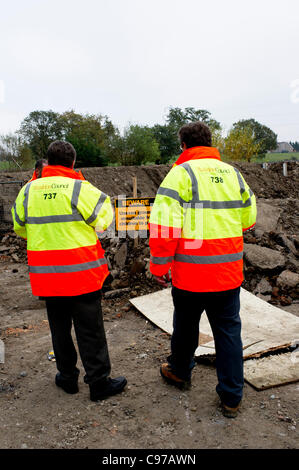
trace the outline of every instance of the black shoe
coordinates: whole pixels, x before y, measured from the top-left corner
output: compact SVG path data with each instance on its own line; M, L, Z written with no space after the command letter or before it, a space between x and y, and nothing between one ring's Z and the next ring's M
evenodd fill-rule
M62 377L60 371L58 374L57 372L55 379L55 383L57 386L62 388L65 392L70 394L74 394L78 393L79 390L78 385L78 380L77 378L73 379L66 379Z
M119 393L122 392L127 383L126 377L121 376L114 379L108 378L103 381L99 381L94 383L95 384L90 384L90 397L91 401L95 401L102 400Z

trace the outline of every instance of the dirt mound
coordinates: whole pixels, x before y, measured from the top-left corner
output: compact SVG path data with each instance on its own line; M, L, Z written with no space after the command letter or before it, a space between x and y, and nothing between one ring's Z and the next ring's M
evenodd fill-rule
M268 165L268 169L264 169L261 164L253 163L242 163L232 162L233 166L239 169L250 187L256 196L260 198L298 198L299 176L299 166L298 162L287 162L287 176L283 176L283 163L274 163Z
M293 284L295 279L287 273L298 273L298 265L299 201L297 195L299 169L298 162L288 162L288 176L282 175L282 163L270 164L266 170L260 164L250 163L233 163L242 173L258 199L258 217L255 229L246 234L244 254L245 280L242 286L270 302L283 305L289 305L298 300L298 285L288 286L288 280ZM111 275L105 285L105 290L116 291L110 295L130 295L130 286L134 284L133 295L140 295L155 288L149 269L149 254L148 239L140 239L138 248L134 248L132 238L120 239L110 236L102 239ZM133 189L133 177L137 177L138 187L138 196L154 196L161 182L170 169L171 165L143 166L89 168L81 169L86 179L112 197L123 194L131 197ZM10 232L11 226L6 225L0 234L0 261L26 262L25 242ZM28 180L31 172L20 172L18 173L2 173L1 180ZM284 271L283 282L276 281ZM11 201L11 190L13 186L9 184ZM16 186L16 192L20 189Z
M137 182L138 196L147 197L155 196L157 190L162 181L170 169L172 165L151 165L147 166L133 166L82 168L82 172L87 180L100 189L111 196L123 195L132 196L133 184L132 177L137 176ZM287 176L283 176L283 167L282 163L269 164L268 169L264 169L261 164L253 163L241 163L233 162L232 165L240 170L249 185L257 197L268 198L298 198L299 174L299 166L298 162L288 162L287 167L288 172ZM31 178L32 172L29 171L25 172L0 172L0 183L14 180L27 182ZM4 184L1 192L1 183L0 186L0 197L6 187Z

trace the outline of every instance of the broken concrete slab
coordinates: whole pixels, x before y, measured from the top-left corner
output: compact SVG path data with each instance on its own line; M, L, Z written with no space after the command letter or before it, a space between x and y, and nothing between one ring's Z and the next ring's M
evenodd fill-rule
M241 289L241 308L240 313L242 324L242 335L244 367L244 379L258 390L293 382L299 381L299 359L298 354L288 352L290 347L299 337L299 318L262 300L244 289ZM173 330L172 324L173 312L173 306L171 294L171 289L164 289L154 293L130 299L131 303L152 322L171 335ZM199 360L214 360L216 355L212 332L207 317L204 311L200 321L199 345L195 352L195 357ZM285 351L287 353L259 359L263 355L278 351Z
M292 383L299 380L299 357L296 356L296 351L255 359L251 359L244 362L244 374L245 380L258 390L262 390L280 385Z
M277 349L285 348L290 346L294 340L299 338L299 318L294 315L264 301L242 288L241 291L241 307L240 314L242 322L242 338L244 350L243 358L259 357L262 353ZM167 333L172 334L173 305L170 287L151 294L129 299L131 303L144 315L151 321ZM207 340L198 347L195 353L196 357L215 355L214 340L209 340L213 335L205 311L202 315L200 323L200 332Z

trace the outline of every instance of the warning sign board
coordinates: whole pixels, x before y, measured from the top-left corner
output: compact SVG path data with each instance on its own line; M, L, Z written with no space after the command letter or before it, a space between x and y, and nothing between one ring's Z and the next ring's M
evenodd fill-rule
M115 200L115 210L116 230L124 232L137 231L148 231L148 224L152 205L154 202L155 198L151 197L152 198L119 198Z

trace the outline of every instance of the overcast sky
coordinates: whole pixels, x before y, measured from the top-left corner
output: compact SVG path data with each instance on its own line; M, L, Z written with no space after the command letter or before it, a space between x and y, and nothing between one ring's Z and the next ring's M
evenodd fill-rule
M148 124L162 123L169 107L208 109L227 131L236 120L254 118L277 132L279 141L299 140L299 1L293 0L79 0L0 0L1 29L0 34L0 134L16 130L24 117L34 110L52 110L62 112L72 109L81 113L106 114L121 129L129 123Z

